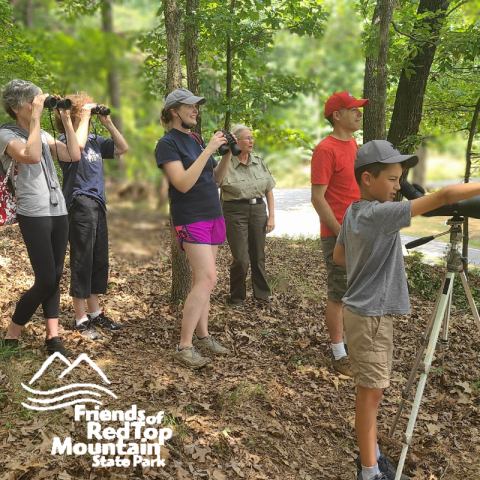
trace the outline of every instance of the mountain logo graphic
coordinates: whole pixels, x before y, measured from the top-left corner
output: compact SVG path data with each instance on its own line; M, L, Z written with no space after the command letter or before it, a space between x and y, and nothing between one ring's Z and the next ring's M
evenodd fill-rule
M95 403L102 406L102 401L97 399L84 397L87 395L99 398L104 394L111 395L116 400L117 396L107 388L102 386L91 383L77 383L46 391L36 390L22 383L22 386L27 392L39 396L26 398L32 405L22 402L22 405L27 409L40 411L53 410L59 409L79 403ZM57 358L64 362L67 366L57 378L63 378L68 374L82 362L85 362L100 376L104 383L109 384L111 383L103 372L85 353L81 354L72 364L61 354L56 352L47 359L37 373L32 378L29 382L29 385L33 385L35 381L39 379L47 369ZM68 393L60 394L67 391ZM74 398L80 396L80 398Z

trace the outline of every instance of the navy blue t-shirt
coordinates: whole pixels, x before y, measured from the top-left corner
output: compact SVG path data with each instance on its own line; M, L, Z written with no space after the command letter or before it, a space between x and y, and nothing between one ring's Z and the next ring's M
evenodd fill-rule
M223 217L217 186L213 176L213 170L218 164L211 155L199 178L193 187L187 193L181 193L169 182L169 193L171 214L174 226L179 226L204 221L212 220ZM202 141L202 147L193 136L173 128L169 131L158 141L155 151L155 155L158 167L162 168L163 164L174 161L181 161L185 170L189 168L201 154L206 144Z
M68 210L72 203L73 197L77 195L86 195L99 201L105 206L106 202L103 166L103 159L114 159L115 145L113 139L107 139L99 135L89 134L80 161L71 163L69 162L58 161L63 173L63 192ZM57 138L63 143L66 143L66 138L64 133Z

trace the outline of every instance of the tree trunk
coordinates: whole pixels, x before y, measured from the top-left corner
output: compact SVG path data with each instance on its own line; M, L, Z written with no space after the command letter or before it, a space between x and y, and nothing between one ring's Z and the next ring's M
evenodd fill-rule
M167 43L167 94L182 86L182 76L180 54L180 29L181 13L176 0L164 0L165 9L164 12ZM170 217L171 230L172 284L171 300L174 302L185 301L190 291L192 283L192 278L190 266L185 252L180 249L172 222Z
M227 42L226 75L226 97L229 107L226 113L225 117L224 130L229 131L230 129L230 121L231 117L230 104L232 88L232 44L231 37L232 36L228 35ZM233 18L233 16L235 5L235 0L231 0L230 7L230 12Z
M420 186L425 189L426 187L426 180L427 158L427 147L423 144L419 144L421 145L416 146L414 152L417 156L419 160L413 171L412 183L414 183Z
M33 29L33 0L26 0L24 18L24 22L26 27L32 29Z
M472 147L474 138L476 134L476 127L478 119L480 112L480 97L476 104L470 127L466 153L466 166L464 180L465 183L469 183L471 171L472 157ZM469 229L468 222L468 217L465 217L464 230L463 246L462 253L463 257L468 258ZM468 260L464 268L465 272L468 273Z
M363 143L376 139L376 110L377 88L377 76L375 75L377 70L377 56L373 53L366 58L364 80L364 87L363 98L369 99L370 101L369 105L363 109ZM377 44L378 42L380 27L380 0L377 0L372 20L372 27L373 29L371 37L364 40L368 47L369 43Z
M399 148L403 153L408 153L411 149L415 142L408 138L417 135L422 116L424 96L429 75L436 49L436 45L442 24L439 20L443 19L450 3L445 0L421 0L416 14L420 15L429 12L437 13L429 19L416 22L413 34L415 37L415 31L425 27L430 29L429 41L420 44L416 55L407 59L411 64L414 71L409 79L403 68L397 90L392 118L388 135L388 140Z
M119 72L115 65L114 65L108 73L108 88L111 105L117 112L121 112L121 106L120 83ZM112 0L102 0L102 20L103 32L108 36L114 34L113 19ZM116 113L111 116L112 121L120 132L122 132L122 117L120 113ZM126 176L126 170L124 157L122 154L119 158L119 168L120 178L123 180ZM107 50L108 56L114 60L114 52L110 51L108 37L107 40Z
M392 18L395 0L382 0L380 8L380 34L379 49L377 65L377 81L376 104L375 108L376 114L376 139L386 140L386 102L387 80L387 61L389 46L389 29Z
M185 56L187 75L187 82L188 88L194 95L198 96L200 95L198 69L199 71L198 61L199 49L198 42L199 34L196 22L196 15L199 4L199 0L186 0L186 15L185 38ZM201 135L202 131L201 124L201 112L199 111L197 118L197 123L191 130Z

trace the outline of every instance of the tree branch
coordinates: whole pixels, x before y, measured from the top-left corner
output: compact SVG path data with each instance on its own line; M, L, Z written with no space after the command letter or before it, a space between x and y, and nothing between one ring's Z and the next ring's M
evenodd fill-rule
M464 0L466 1L461 1L459 4L454 7L449 11L446 14L446 16L448 16L461 6L469 2L467 1L469 0Z
M394 27L395 31L401 35L405 36L417 42L422 43L429 43L433 45L437 45L433 42L429 40L425 40L419 39L409 34L403 32L399 30L395 23L392 20L391 23L393 27Z

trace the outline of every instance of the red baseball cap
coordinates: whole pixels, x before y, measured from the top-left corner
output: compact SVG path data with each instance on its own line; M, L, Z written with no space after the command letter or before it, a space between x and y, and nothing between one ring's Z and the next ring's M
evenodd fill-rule
M350 93L346 91L343 92L335 93L328 99L325 105L325 118L327 118L335 112L341 110L345 108L349 108L362 107L366 106L370 103L368 99L357 99Z

